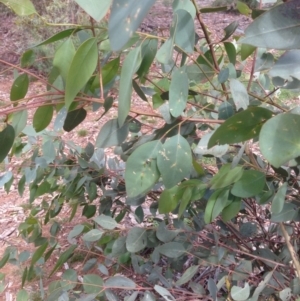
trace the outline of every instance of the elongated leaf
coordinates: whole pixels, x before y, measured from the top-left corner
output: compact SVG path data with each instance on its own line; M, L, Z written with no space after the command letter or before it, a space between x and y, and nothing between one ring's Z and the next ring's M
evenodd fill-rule
M42 42L33 46L33 48L36 47L49 44L60 40L70 36L75 33L82 30L81 28L75 27L77 28L72 28L64 30L56 34Z
M48 243L47 241L37 249L34 253L32 257L31 264L32 265L33 265L43 256L46 249L47 249Z
M77 246L75 245L73 245L70 247L65 251L61 254L56 263L54 267L49 276L49 277L53 275L74 253L74 249L75 250Z
M211 185L212 189L218 189L226 187L236 182L241 178L243 174L243 170L242 166L237 166L232 169L230 164L227 164L222 166L218 173L211 179Z
M83 240L90 242L94 242L99 240L102 236L104 232L98 229L93 229L83 235Z
M230 82L230 90L232 94L232 97L236 106L237 111L238 110L241 108L245 110L246 110L249 104L249 96L245 87L239 80L235 79L231 79Z
M281 185L274 197L272 201L271 212L274 214L279 214L282 210L284 206L286 193L287 191L287 187L288 183L286 182L282 185Z
M34 6L30 0L0 0L0 2L12 9L17 15L22 16L26 16L37 13Z
M95 38L90 38L80 45L80 46L76 52L71 64L67 77L66 81L66 85L65 104L68 109L78 93L84 86L87 82L93 73L97 65L98 58L98 54L97 41Z
M165 288L161 286L157 285L155 285L154 288L157 293L161 295L164 299L164 300L169 301L174 301L176 300L170 292Z
M243 173L242 177L236 182L234 184L231 190L231 193L236 196L240 197L245 198L257 195L263 190L266 181L264 173L258 171L252 170L245 170Z
M171 114L175 117L177 117L181 115L186 106L187 101L188 97L189 82L188 77L186 73L183 69L176 69L178 70L174 71L172 76L169 93L169 105Z
M16 301L27 301L29 299L29 295L26 290L22 289L23 290L18 291L16 299Z
M138 252L142 250L146 247L147 243L147 234L146 229L135 227L134 226L129 232L126 238L126 247L128 251L133 253Z
M206 224L208 224L212 222L222 211L228 204L228 202L229 190L216 190L210 197L208 201L205 209L204 220Z
M130 279L126 277L122 276L115 276L108 278L105 282L105 286L112 288L119 288L134 289L136 288L136 284Z
M167 139L164 144L159 151L157 158L157 165L162 177L164 185L168 188L170 188L174 186L188 175L191 170L192 166L192 158L190 146L185 138L178 134L178 135L172 137Z
M300 122L300 115L285 113L287 114L281 114L274 117L269 120L263 125L259 138L260 148L262 153L267 160L273 165L278 168L283 164L290 160L300 156L300 138L299 134Z
M196 15L196 11L195 7L191 1L187 0L174 0L172 5L173 9L174 12L180 9L182 9L188 12L189 12L193 19L194 19Z
M15 133L16 138L21 132L22 132L26 125L28 116L28 112L27 110L23 110L23 111L16 112L12 114L12 120L11 125L13 126Z
M166 214L172 212L178 205L182 195L183 191L184 190L180 190L178 186L175 186L170 189L165 189L161 194L159 198L158 205L159 203L159 213L163 214L165 213Z
M174 230L168 230L164 222L161 222L158 227L156 233L157 238L161 241L166 243L172 240L178 235L178 231Z
M8 262L10 255L10 253L6 253L6 255L5 253L0 261L0 268L3 268L6 263Z
M168 257L171 258L177 258L184 254L186 251L182 243L176 242L168 242L156 248L157 251L163 255Z
M231 297L234 299L232 300L241 301L247 300L250 294L250 288L248 283L246 281L244 288L242 288L237 286L233 286L231 289Z
M119 126L123 125L127 116L129 112L131 103L132 85L132 78L134 74L138 69L142 60L141 55L141 47L137 47L129 53L125 59L123 65L121 72L120 84L119 99L118 114L118 118Z
M118 225L118 223L112 217L104 215L102 215L95 217L93 220L99 225L105 229L111 230L115 229Z
M188 53L192 53L194 49L195 41L195 33L194 22L193 18L189 12L183 9L178 9L175 11L175 15L177 15L177 20L178 20L176 29L175 34L175 44Z
M54 57L53 62L53 66L54 66L59 70L60 74L65 82L66 82L69 70L73 59L76 52L74 45L71 39L72 38L70 38L63 42L57 50Z
M123 46L127 43L133 34L137 29L143 20L147 13L155 2L155 0L148 0L142 2L138 0L114 0L111 10L111 13L109 21L109 36L112 49L115 51L121 50Z
M197 266L192 266L187 269L184 273L179 280L176 281L175 285L178 286L182 285L190 281L198 271L199 269L199 265L195 265Z
M7 125L0 133L0 146L1 144L0 151L0 163L3 161L8 154L14 142L15 137L15 133L14 129L11 125Z
M47 106L42 106L37 109L34 115L33 120L33 126L36 132L39 132L45 129L50 123L52 119L53 115L53 106L51 105Z
M241 198L231 196L230 194L229 196L229 200L227 200L231 203L225 207L222 211L221 217L222 215L222 220L226 222L230 220L236 216L240 210L241 208Z
M233 21L233 22L229 24L229 25L224 28L225 35L223 39L220 42L227 40L235 31L239 24L238 21Z
M157 158L158 150L161 146L160 141L152 141L144 144L139 147L132 153L127 161L126 166L125 174L126 190L128 197L135 197L141 194L144 194L150 190L159 178L160 174L157 167Z
M276 6L260 16L261 17L255 19L248 27L245 32L245 37L238 41L240 43L249 44L258 47L280 49L295 49L300 48L300 37L299 33L300 21L300 17L299 0L292 0L280 5Z
M83 108L78 109L70 112L69 111L64 122L63 129L68 132L69 132L79 125L86 117L87 113L85 109Z
M98 22L105 16L108 11L110 6L112 2L112 0L100 0L102 1L96 0L75 0L80 7L84 10L85 10L87 14L88 14Z
M72 269L67 269L62 276L61 287L65 290L71 290L75 287L78 280L77 272L76 271Z
M123 124L123 126L119 127L117 119L111 119L102 126L98 135L96 139L96 143L95 146L102 148L121 145L121 143L125 140L127 136L129 131L127 123Z
M102 67L101 72L102 72L102 76L103 84L104 86L111 82L118 73L120 62L120 57L117 57L117 58L110 61Z
M210 139L208 145L208 149L218 144L229 144L242 142L253 138L258 137L262 126L266 121L272 117L272 112L264 108L258 107L249 107L247 110L240 112L229 118L216 130Z
M25 97L27 93L29 85L29 79L27 74L21 74L15 79L13 84L11 88L10 95L10 100L13 101L19 100Z
M172 54L173 52L174 40L173 36L166 41L164 43L159 49L157 52L156 57L157 61L163 64L170 65L173 63Z

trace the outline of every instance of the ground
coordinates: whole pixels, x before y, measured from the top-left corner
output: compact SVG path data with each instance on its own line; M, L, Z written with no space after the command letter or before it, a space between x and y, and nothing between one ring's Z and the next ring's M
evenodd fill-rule
M24 197L20 197L15 186L7 195L2 188L0 191L1 196L0 203L0 230L0 258L7 246L15 246L20 250L33 250L33 246L25 244L24 240L18 236L18 225L24 220L25 216L26 205L29 197L25 191ZM20 41L23 41L22 34L15 29L16 24L14 17L8 15L1 20L0 29L0 59L12 64L17 64L24 47ZM247 17L233 13L220 13L216 14L204 14L204 20L212 35L214 41L222 38L224 34L223 28L235 20L239 20L239 26L237 30L237 34L241 34L249 22ZM71 139L79 145L84 147L89 141L94 142L101 126L107 119L103 118L99 121L97 121L102 112L98 112L90 113L88 119L81 127L65 135L67 139ZM155 5L150 14L143 23L146 28L150 26L163 31L167 30L171 19L171 10L160 1L158 1ZM16 293L20 288L22 267L7 265L0 271L6 275L7 285L4 294L0 296L0 300L14 300ZM12 70L7 70L8 66L0 62L0 102L7 102L9 98L9 94L12 81ZM70 214L67 210L59 217L62 221L65 217L64 227L59 235L59 239L62 246L67 243L65 235L75 223L68 223L66 217ZM39 81L31 82L29 94L33 95L43 88ZM26 288L33 293L38 290L38 282L34 282L26 284ZM136 102L141 111L149 109L145 103L141 102ZM16 160L9 168L15 170L19 162ZM208 6L211 1L198 1L204 6ZM45 279L44 284L46 288L50 279ZM78 223L78 218L83 219L78 212L76 223ZM198 27L197 32L201 37L201 31ZM54 277L62 274L59 271ZM113 110L110 115L117 114ZM48 264L51 269L51 262ZM77 268L75 263L74 268Z

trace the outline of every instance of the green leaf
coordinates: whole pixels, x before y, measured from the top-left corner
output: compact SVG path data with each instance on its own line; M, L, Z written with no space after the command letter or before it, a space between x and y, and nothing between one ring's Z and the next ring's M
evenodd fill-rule
M120 64L120 57L116 57L118 58L113 59L103 66L101 70L102 74L103 85L105 86L106 85L112 81L118 73L119 68Z
M29 67L34 63L35 59L35 54L32 49L30 49L26 51L22 54L20 61L21 67L23 68L27 68Z
M128 197L135 197L141 194L144 194L150 190L154 185L158 181L160 174L157 167L157 158L158 150L161 146L160 140L148 142L138 147L130 156L127 161L126 166L125 174L126 190Z
M190 266L176 282L175 284L176 286L180 286L190 281L198 271L199 269L199 265L194 265L196 266Z
M241 1L237 1L237 6L236 6L238 11L242 14L246 16L249 16L250 15L252 11L248 6L247 4Z
M266 181L264 173L258 171L252 170L245 170L243 173L242 177L236 182L234 184L231 190L232 194L238 197L246 198L258 195L263 189L265 185Z
M286 182L282 185L281 185L274 197L272 201L271 210L272 213L275 214L279 214L282 210L284 206L288 183Z
M16 301L27 301L29 298L29 296L26 290L22 289L19 291L18 292L16 297Z
M257 225L255 223L251 222L246 222L242 224L241 223L240 229L240 233L241 237L246 238L248 238L255 235L257 232Z
M147 13L155 2L155 0L149 0L145 2L142 2L138 0L114 0L112 5L110 18L109 21L109 37L112 49L115 51L118 51L122 49L132 36L135 31L137 30Z
M222 220L225 222L229 221L237 215L241 208L241 204L242 202L240 198L229 195L229 198L230 204L225 207L222 211L221 216L222 216Z
M208 224L212 222L222 211L228 204L229 190L216 190L210 197L208 201L205 209L204 218L205 223Z
M102 214L102 215L95 217L93 220L99 225L103 228L105 229L112 230L118 227L118 223L112 217L108 216Z
M99 148L105 148L113 146L119 146L125 140L128 135L129 130L128 128L128 124L126 123L121 127L119 127L117 119L112 119L108 121L101 127L101 128L96 140L95 146Z
M28 112L27 110L21 110L23 111L16 112L12 114L11 121L11 125L13 126L15 133L16 138L21 132L22 132L26 125L27 124Z
M241 166L237 166L232 169L231 168L231 164L226 164L221 167L221 168L217 174L212 178L210 182L212 190L213 189L218 189L226 187L238 181L242 176L244 172L243 167Z
M158 205L159 213L162 214L166 214L172 212L178 205L182 195L183 190L180 190L178 186L175 186L169 189L165 189L161 194L158 201Z
M189 12L183 9L177 9L174 13L174 18L177 18L177 25L175 31L175 44L182 49L187 53L191 53L194 51L195 39L195 33L194 22L193 18Z
M174 41L174 37L171 37L163 43L163 44L159 49L157 52L156 57L157 61L161 63L162 64L171 65L173 62L172 56L173 52Z
M62 276L62 280L60 282L62 288L66 291L71 290L77 285L78 279L77 273L76 271L72 269L69 269L65 271Z
M146 247L147 243L147 234L146 229L135 227L129 231L129 232L126 238L126 247L129 252L133 253L138 252L142 250Z
M184 138L179 134L167 139L163 145L159 150L157 158L157 165L162 177L164 185L168 188L172 187L182 180L191 172L192 164L192 160L191 149L189 144L185 138Z
M182 243L176 242L169 242L157 247L156 250L163 255L168 257L171 258L177 258L184 254L186 251Z
M73 245L66 250L66 251L61 254L56 263L49 276L49 277L53 275L74 253L74 249L75 250L77 246L75 245Z
M236 62L236 49L233 43L228 42L224 42L224 46L229 59L229 62L233 64L234 66ZM228 72L229 74L229 69Z
M108 278L105 282L105 287L114 288L118 288L135 289L136 287L136 283L130 279L126 277L122 276L115 276Z
M294 204L290 203L284 203L284 205L280 213L275 214L275 213L272 214L271 221L274 222L282 222L293 221L297 215L299 210L298 206Z
M56 34L55 34L51 37L40 43L33 46L32 48L40 46L49 44L60 40L70 36L75 33L82 30L82 28L75 27L77 28L72 28L64 30Z
M34 6L30 0L0 0L0 2L7 6L14 11L17 15L22 16L26 16L37 13Z
M240 112L229 118L218 128L216 130L210 139L208 145L208 149L218 144L229 144L242 142L254 138L258 137L260 132L261 128L266 121L272 117L272 112L264 108L258 107L249 107L247 110Z
M156 237L161 241L166 243L172 240L178 235L179 231L175 230L168 230L164 222L161 222L158 227L156 231Z
M13 101L19 100L24 98L26 95L28 90L29 84L29 79L27 74L25 73L20 75L15 79L11 88L10 95L10 100Z
M234 102L236 106L237 111L238 110L241 108L245 110L246 110L249 104L249 96L247 91L245 87L239 80L235 79L231 79L230 82L230 89L232 96Z
M234 114L234 109L232 104L226 101L224 101L219 107L218 112L219 110L219 114L218 119L223 120L225 120L233 116ZM229 70L228 68L227 70Z
M241 58L243 62L245 60L255 51L256 47L246 44L242 44L241 47Z
M245 37L239 40L239 43L249 44L257 47L279 49L298 49L300 46L299 25L300 27L299 16L298 0L292 0L280 5L275 6L271 9L252 22L245 31Z
M238 287L239 286L234 286L232 287L230 292L233 299L233 300L238 301L242 301L247 300L250 294L250 288L248 283L246 281L244 288Z
M23 287L27 278L28 272L28 267L25 267L25 268L22 274L22 278L21 282L22 280L21 287Z
M191 1L187 0L174 0L172 4L173 10L174 12L180 9L182 9L188 12L189 12L193 19L194 19L196 15L196 11L195 7Z
M225 34L224 38L219 42L222 42L226 40L234 33L237 28L239 24L238 21L233 21L233 22L229 24L229 25L224 28Z
M38 248L34 253L32 257L31 264L32 265L34 265L44 254L44 253L48 246L48 242L46 242Z
M40 106L36 111L33 118L33 126L36 132L39 132L45 129L50 123L52 119L53 115L53 106L51 105L47 105L49 106Z
M10 253L6 253L6 255L5 253L0 261L0 269L3 268L8 261L10 256Z
M188 97L189 81L188 77L184 69L178 69L173 72L170 86L169 95L169 101L170 113L175 117L177 117L181 115L186 106L187 101Z
M75 0L78 5L88 14L94 19L98 22L104 18L107 13L112 2L112 0L100 0L102 1L94 0Z
M182 196L178 212L178 215L180 218L188 206L191 200L193 192L193 188L191 187L186 187L186 188L183 193Z
M174 301L176 300L170 292L165 288L161 286L157 285L155 285L154 288L157 293L161 295L164 299L165 300L170 301ZM150 300L152 301L151 298Z
M74 45L71 38L68 39L62 43L55 53L53 61L53 66L57 68L59 71L61 76L65 82L66 82L71 64L76 52Z
M85 293L90 294L96 294L103 295L104 289L103 281L102 278L95 274L88 274L83 276L83 288Z
M68 132L69 132L79 125L82 121L86 118L87 112L84 108L79 108L81 109L74 110L68 113L64 122L63 129Z
M74 99L78 93L84 86L88 81L95 70L98 60L98 56L97 39L93 38L90 38L80 45L73 58L71 64L66 80L65 103L66 107L69 108Z
M135 73L138 69L141 63L142 58L141 57L141 46L134 48L134 50L130 51L124 61L121 72L119 95L118 118L119 126L123 125L128 115L130 108L131 103L132 85L132 78Z
M288 161L297 157L300 156L300 138L299 134L300 122L300 115L285 113L287 114L281 114L274 117L267 121L263 126L260 133L259 139L260 149L265 158L273 165L278 168L279 167Z
M89 242L93 242L97 241L101 238L104 233L104 232L98 229L93 229L83 235L82 239L85 241Z
M9 152L14 142L15 137L15 133L14 128L10 125L8 124L0 133L0 146L1 144L0 151L0 163L5 159Z

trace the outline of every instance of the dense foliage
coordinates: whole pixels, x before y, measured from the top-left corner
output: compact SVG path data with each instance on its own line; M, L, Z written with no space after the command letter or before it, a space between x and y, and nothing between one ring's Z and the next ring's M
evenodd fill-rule
M10 100L1 105L0 160L3 165L0 184L8 194L14 182L21 196L29 189L27 218L19 227L20 236L37 248L33 253L20 252L13 246L8 247L0 262L0 269L7 263L18 264L22 269L22 288L17 300L27 300L26 282L40 279L41 298L48 300L150 300L202 299L207 296L214 300L255 301L262 297L289 300L300 295L299 234L299 205L300 109L296 104L276 102L276 92L286 90L298 91L300 87L299 65L300 55L300 8L298 0L277 4L267 9L250 9L245 2L237 2L237 9L254 19L243 35L235 35L238 24L235 20L224 29L224 37L215 41L203 21L203 14L214 14L228 7L203 7L194 0L176 0L172 2L173 17L168 34L141 31L139 27L156 0L74 0L90 18L89 24L58 24L66 27L22 54L20 65L15 68ZM114 109L118 112L116 118L108 118L97 136L95 144L89 142L83 148L61 137L62 131L70 132L82 124L89 114L98 110L102 112L101 118ZM38 77L28 69L36 62L36 49L54 43L56 49L48 75ZM57 237L62 228L57 216L67 214L70 221L82 215L87 220L76 223L67 236L67 246L61 246ZM31 1L0 0L20 16L39 15ZM44 92L32 96L26 94L35 76L44 84ZM23 163L15 173L8 167L15 158L21 158ZM84 253L81 269L75 269L71 259ZM148 117L155 118L155 126L149 131ZM48 276L52 279L46 292L43 287ZM2 272L0 290L5 289L5 276ZM50 235L43 232L43 225L50 225ZM49 271L48 264L50 258L56 261ZM61 277L53 277L59 269L64 272ZM138 107L142 101L146 111ZM127 271L133 269L134 277Z

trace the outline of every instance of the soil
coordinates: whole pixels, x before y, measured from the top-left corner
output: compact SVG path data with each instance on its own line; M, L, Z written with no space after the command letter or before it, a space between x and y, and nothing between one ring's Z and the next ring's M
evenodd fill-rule
M25 213L28 202L28 192L25 191L24 196L20 197L17 191L17 187L13 186L8 195L3 189L0 189L0 230L0 259L7 246L15 246L21 251L28 250L32 252L34 249L32 245L27 245L23 239L19 236L18 226L26 217ZM0 25L0 59L12 64L18 64L20 59L20 55L26 46L21 42L23 41L22 34L15 29L15 19L10 13L2 18ZM224 34L223 28L236 20L240 23L236 33L241 34L245 28L249 23L249 18L232 12L224 13L204 14L203 18L212 35L212 40L216 41L221 39ZM107 118L98 119L103 112L99 111L89 114L88 120L80 127L88 132L87 136L81 137L79 133L79 128L70 133L63 134L66 139L71 139L83 148L89 141L94 143L100 128L107 120ZM157 1L157 2L143 23L143 30L150 31L154 29L163 31L167 30L172 18L170 7L164 5L170 2L166 1ZM15 300L16 294L20 287L22 270L24 265L18 266L7 264L0 271L6 275L6 288L0 299L4 301ZM12 82L12 69L7 69L8 66L0 62L0 102L7 102L9 98L10 89ZM70 230L80 219L84 221L80 214L75 218L76 222L68 223L66 218L70 212L66 209L64 213L59 215L59 219L63 226L58 238L63 249L68 245L66 235ZM42 89L42 84L39 82L33 82L30 86L29 94L33 95ZM39 290L39 284L37 280L25 285L25 287L28 291L33 293ZM57 278L63 272L59 271L50 279L43 279L46 291L49 281ZM212 1L208 0L199 0L200 7L209 6ZM149 109L145 103L139 102L140 109L145 111ZM16 168L20 162L17 161L7 168L12 169ZM197 25L197 34L201 37L202 33ZM81 269L80 265L74 264L74 268ZM111 111L109 117L113 116L117 112ZM51 270L51 261L46 268Z

